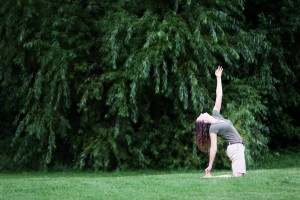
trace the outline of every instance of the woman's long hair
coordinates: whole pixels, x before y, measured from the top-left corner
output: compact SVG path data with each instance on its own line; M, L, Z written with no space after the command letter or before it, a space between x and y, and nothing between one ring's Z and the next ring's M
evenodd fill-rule
M210 142L209 129L211 125L210 123L205 123L202 121L196 121L195 126L195 137L196 143L198 147L202 152L206 152L210 147Z

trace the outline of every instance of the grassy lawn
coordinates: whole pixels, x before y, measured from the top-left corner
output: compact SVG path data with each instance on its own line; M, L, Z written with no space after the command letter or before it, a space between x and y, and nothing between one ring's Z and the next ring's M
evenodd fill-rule
M16 199L232 199L247 199L251 200L256 199L300 199L300 168L290 168L288 169L270 169L249 171L246 177L240 178L206 179L200 179L200 174L195 172L177 173L173 172L163 173L122 173L107 174L85 173L36 173L14 174L5 174L0 176L0 199L5 199L9 200Z
M257 199L261 200L270 199L289 199L293 200L300 199L300 169L298 156L293 159L288 155L289 159L284 159L282 155L276 153L272 159L267 162L268 166L274 165L274 168L250 169L244 178L232 178L202 179L203 171L149 171L127 172L99 173L68 172L44 173L40 172L32 173L4 173L0 174L0 199L11 200L18 199L106 199L203 199L207 200L214 199L228 199L232 200L237 199L253 200ZM229 173L231 171L223 171L215 170L214 175ZM275 168L278 161L279 168Z

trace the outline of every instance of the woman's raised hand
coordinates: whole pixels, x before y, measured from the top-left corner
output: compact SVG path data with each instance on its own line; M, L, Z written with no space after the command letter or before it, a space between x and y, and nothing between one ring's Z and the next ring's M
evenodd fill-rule
M220 78L222 75L222 73L223 69L221 65L220 64L215 72L216 77Z

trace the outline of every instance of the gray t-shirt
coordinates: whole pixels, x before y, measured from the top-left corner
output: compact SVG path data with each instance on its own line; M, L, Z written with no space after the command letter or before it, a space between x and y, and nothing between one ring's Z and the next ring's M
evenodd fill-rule
M209 130L209 133L216 133L219 137L223 138L226 142L230 143L235 142L242 142L242 139L240 135L235 128L230 120L225 119L217 110L213 110L213 114L212 116L223 121L215 123L212 123Z

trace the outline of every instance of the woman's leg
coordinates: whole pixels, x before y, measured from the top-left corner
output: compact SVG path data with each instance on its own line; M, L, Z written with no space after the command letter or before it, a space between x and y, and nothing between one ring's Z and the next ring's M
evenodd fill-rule
M243 144L232 144L227 147L227 154L230 159L232 163L232 167L233 175L234 177L238 177L243 176L246 172L246 168L245 157L244 152L245 148Z

